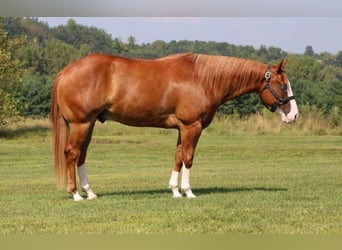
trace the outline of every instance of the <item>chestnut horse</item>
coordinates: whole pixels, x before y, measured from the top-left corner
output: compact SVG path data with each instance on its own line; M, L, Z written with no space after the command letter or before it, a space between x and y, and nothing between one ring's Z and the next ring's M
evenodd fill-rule
M178 177L182 167L181 189L189 199L195 197L190 188L190 170L193 162L194 152L202 130L210 124L218 107L229 100L244 94L252 92L258 93L262 101L270 111L278 109L282 116L282 120L287 123L293 123L299 114L292 90L284 69L286 61L282 60L278 65L270 66L251 60L222 56L215 56L187 53L168 56L153 60L132 59L116 56L97 54L87 56L65 67L57 76L53 86L51 104L51 113L55 167L57 178L60 185L65 186L76 202L83 199L77 191L76 182L76 165L80 180L80 184L88 199L95 199L96 197L89 184L85 167L85 161L95 122L100 121L111 120L133 126L146 126L177 129L179 133L175 157L175 163L169 184L174 197L183 197L178 188Z

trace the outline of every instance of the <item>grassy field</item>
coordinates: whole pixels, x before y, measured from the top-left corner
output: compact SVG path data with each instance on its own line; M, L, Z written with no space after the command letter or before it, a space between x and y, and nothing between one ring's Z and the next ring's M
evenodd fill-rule
M146 128L133 128L109 122L96 126L87 161L89 178L94 191L98 194L98 200L74 203L67 193L56 189L51 156L51 142L47 121L30 121L0 137L0 234L85 234L116 233L120 234L185 233L308 234L342 233L342 140L341 133L337 131L328 132L319 127L302 123L290 127L277 123L269 123L259 116L251 120L238 122L221 119L215 120L211 127L203 132L196 152L192 175L192 188L198 199L172 199L168 184L172 168L177 135L177 131Z

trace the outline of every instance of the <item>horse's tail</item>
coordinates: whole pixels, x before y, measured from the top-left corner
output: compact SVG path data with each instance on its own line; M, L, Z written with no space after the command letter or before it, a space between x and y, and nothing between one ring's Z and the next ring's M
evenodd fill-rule
M60 75L58 75L53 85L51 97L51 112L50 117L52 125L52 143L53 151L52 151L54 159L54 167L57 179L58 188L65 188L66 184L66 168L67 164L66 163L65 150L69 134L67 125L66 121L61 112L60 109L57 98L57 91Z

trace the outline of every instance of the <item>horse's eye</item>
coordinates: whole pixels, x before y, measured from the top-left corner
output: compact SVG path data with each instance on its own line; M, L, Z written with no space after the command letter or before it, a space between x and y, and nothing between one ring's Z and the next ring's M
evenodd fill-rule
M280 89L284 91L286 91L288 87L287 84L279 84Z

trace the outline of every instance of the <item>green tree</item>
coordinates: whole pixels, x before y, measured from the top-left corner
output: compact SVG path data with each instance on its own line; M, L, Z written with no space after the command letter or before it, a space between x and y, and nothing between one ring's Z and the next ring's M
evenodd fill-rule
M133 36L129 36L128 39L128 46L130 49L134 49L136 46L136 38Z
M82 44L86 44L90 47L90 51L94 53L94 52L99 53L113 53L113 40L110 34L107 33L103 30L99 29L95 27L89 27L82 25L77 24L74 19L69 19L66 26L62 25L55 28L53 28L53 35L58 39L76 48L76 49L80 49Z
M0 131L11 123L16 121L19 117L18 107L19 103L17 98L20 94L21 89L22 85L22 79L23 71L22 66L23 64L18 60L14 58L14 52L22 46L24 42L24 38L20 37L14 38L9 39L6 32L3 29L0 24Z
M80 54L80 50L77 49L71 45L61 41L57 39L53 39L48 41L47 41L45 45L44 57L47 63L47 69L50 75L55 75L67 65L83 56L84 55Z
M309 46L306 46L304 53L305 56L315 56L315 54L312 46L308 45Z
M325 82L331 83L334 82L341 80L342 80L342 69L341 67L337 67L332 65L328 65L324 66L319 75L319 78L323 80Z
M113 52L117 54L121 54L126 51L128 51L126 44L119 38L115 38L113 42L112 41Z
M320 75L321 65L318 60L314 57L305 56L301 55L290 55L292 56L288 56L289 61L286 67L286 71L288 76L289 76L291 82L294 81L300 80L300 79L304 80L317 81L320 79Z
M44 49L37 41L38 40L34 39L31 41L26 43L26 45L21 48L17 50L16 55L17 59L18 59L24 63L25 63L24 66L26 70L26 74L30 74L35 75L35 74L42 75L48 74L47 67L47 63L45 58Z
M23 104L21 107L20 113L25 116L47 116L50 111L50 101L51 89L53 80L52 77L33 75L24 76L22 93L20 99Z
M336 60L336 66L341 67L342 67L342 51L340 51L337 53Z
M329 93L333 93L333 99L332 97L333 103L333 105L330 111L329 116L330 121L333 125L338 126L342 124L342 82L340 82L336 81L331 84L331 92Z

